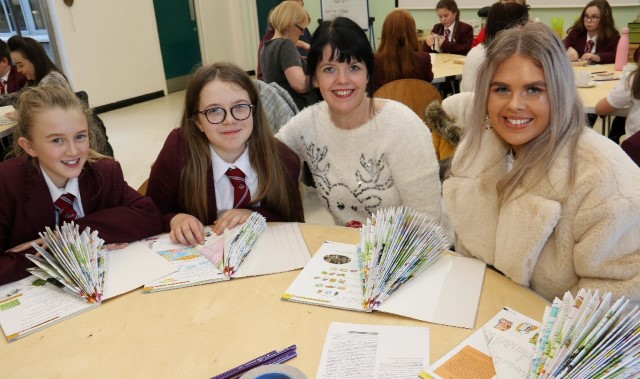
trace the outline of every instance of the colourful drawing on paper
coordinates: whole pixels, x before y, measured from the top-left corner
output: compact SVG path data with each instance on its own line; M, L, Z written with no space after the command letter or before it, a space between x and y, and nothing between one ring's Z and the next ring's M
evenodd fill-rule
M200 252L194 248L184 248L182 249L171 250L165 251L161 251L157 253L170 262L175 261L186 261L196 259L201 256Z

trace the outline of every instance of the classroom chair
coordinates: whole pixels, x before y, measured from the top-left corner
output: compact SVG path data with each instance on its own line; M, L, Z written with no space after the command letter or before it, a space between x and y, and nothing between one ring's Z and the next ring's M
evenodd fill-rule
M388 83L379 88L374 94L374 97L390 99L403 103L411 109L424 121L425 119L424 110L432 101L436 100L441 103L442 97L438 89L428 82L418 79L400 79Z

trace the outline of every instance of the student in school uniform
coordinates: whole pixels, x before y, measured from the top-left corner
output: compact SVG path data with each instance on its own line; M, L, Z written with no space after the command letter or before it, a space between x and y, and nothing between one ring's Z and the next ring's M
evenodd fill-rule
M374 60L374 70L372 79L373 93L385 84L398 79L413 78L431 82L433 78L432 65L429 53L419 51L419 44L417 36L415 20L409 12L403 9L396 9L387 15L383 24L380 46Z
M563 42L566 48L568 57L572 61L586 61L605 64L614 62L616 53L617 46L620 36L616 29L611 7L606 0L591 0L584 8L579 18L572 27L567 30L567 36Z
M126 243L160 233L162 229L162 218L158 209L150 198L141 196L125 182L119 163L95 152L94 126L90 112L71 90L58 86L28 88L23 92L17 105L18 118L14 133L14 157L0 164L0 285L17 280L28 275L24 268L31 266L31 262L25 258L24 253L36 253L30 242L41 244L38 233L67 221L74 221L82 230L87 227L98 231L100 236L108 244Z
M19 36L12 36L7 42L13 63L19 72L25 76L27 80L25 87L56 85L71 88L66 77L62 72L49 58L41 44L32 38ZM22 92L18 91L0 96L0 106L10 105L14 105L21 93Z
M15 92L23 88L27 82L27 78L21 73L17 69L12 63L10 52L6 43L0 39L0 95L3 95Z
M488 21L487 19L487 23L483 26L478 34L473 40L472 45L472 49L480 44L485 42L487 35L487 27ZM501 0L497 3L501 3L504 4L514 2L521 5L526 6L528 11L529 8L526 3L526 0ZM487 10L491 7L486 7ZM488 14L487 17L488 19Z
M529 23L522 27L504 30L488 46L485 62L480 70L469 124L453 158L450 176L444 181L443 195L456 232L455 252L482 259L520 285L527 286L549 300L581 287L613 292L618 297L624 295L636 302L640 301L640 186L640 169L617 145L585 126L584 110L574 82L573 70L562 43L548 26L541 23Z
M254 210L270 221L304 221L301 197L299 190L300 161L296 154L274 138L268 124L258 92L249 76L240 68L230 63L216 63L199 68L190 78L186 91L181 126L170 133L152 168L147 193L158 205L164 216L165 230L169 231L172 241L186 245L193 245L204 242L204 225L214 224L213 231L218 235L225 229L244 223Z
M473 30L472 26L460 21L460 13L457 5L454 0L440 0L436 6L436 10L440 23L435 24L431 31L431 35L427 36L423 46L424 50L428 52L436 52L465 55L470 51L473 40Z

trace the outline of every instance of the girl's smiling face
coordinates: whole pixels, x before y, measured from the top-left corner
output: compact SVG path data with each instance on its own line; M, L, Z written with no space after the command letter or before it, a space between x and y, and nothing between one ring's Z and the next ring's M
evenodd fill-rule
M42 112L35 115L29 138L20 137L18 141L19 146L24 149L26 153L32 157L37 158L43 170L58 188L64 188L68 180L79 176L88 157L90 148L88 126L86 117L81 109L64 109L56 107Z
M220 123L212 124L203 113L198 113L195 120L196 125L206 136L216 153L225 161L231 163L236 161L244 151L253 130L253 111L251 102L248 92L237 85L216 79L206 84L200 94L199 108L200 112L208 110L210 119L217 113L219 118L226 113ZM231 113L231 107L236 107L235 116L244 115L248 107L248 117L243 120L236 119Z

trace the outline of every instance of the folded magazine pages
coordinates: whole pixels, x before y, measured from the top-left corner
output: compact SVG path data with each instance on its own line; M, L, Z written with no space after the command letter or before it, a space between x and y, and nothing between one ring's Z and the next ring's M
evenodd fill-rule
M44 233L38 233L47 247L47 250L34 243L31 244L42 257L29 254L25 255L38 267L26 269L31 273L41 279L57 285L67 291L84 298L89 302L101 302L104 291L105 268L107 256L106 251L102 249L104 241L98 237L98 232L85 228L83 232L79 232L79 226L72 223L65 223L60 227L56 226L55 230L47 227Z
M638 378L640 374L640 309L624 297L613 302L611 293L601 294L597 291L581 289L575 297L568 291L561 300L556 298L550 307L546 308L541 323L508 308L502 310L477 331L430 367L430 371L422 373L420 377L436 379L445 378L452 379L465 378L472 374L477 379L563 378Z
M361 228L359 246L326 241L282 296L283 300L369 312L376 310L426 321L469 328L473 327L484 274L484 263L475 259L465 258L443 253L449 245L442 229L419 212L403 207L378 210Z
M150 238L146 240L150 248L174 266L174 273L145 284L143 292L148 293L229 280L233 278L271 274L302 268L311 258L297 223L279 223L268 225L264 217L254 212L245 223L232 229L227 229L219 236L215 235L209 227L205 228L205 241L203 245L191 247L173 243L166 234Z
M141 287L145 283L167 275L176 270L168 262L148 248L147 244L140 242L129 243L126 247L115 250L104 250L102 239L98 237L98 232L86 229L80 233L78 226L71 223L52 230L47 228L41 235L48 248L35 247L42 257L28 256L38 266L27 269L32 275L20 280L0 286L0 325L9 342L13 341L98 306L101 302Z

